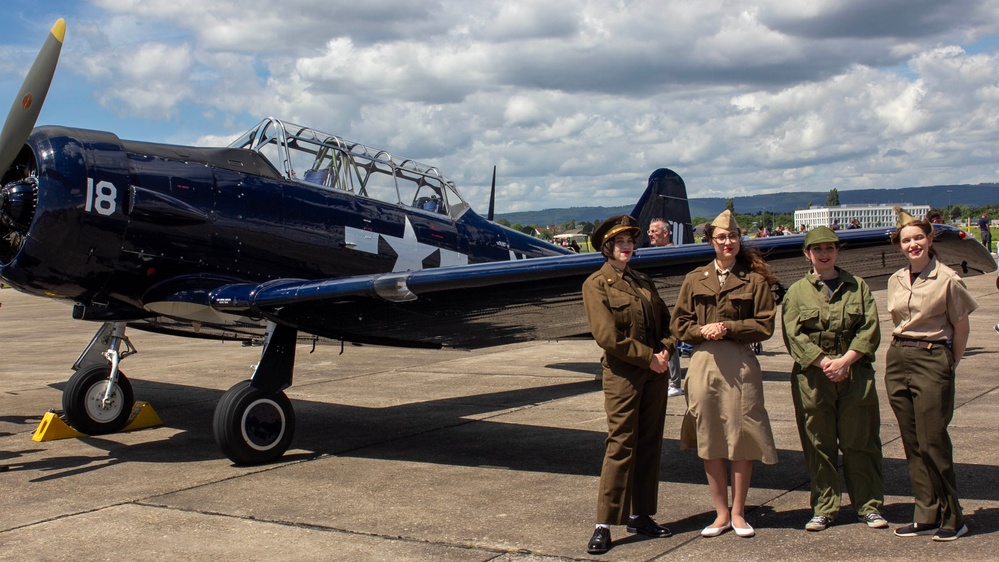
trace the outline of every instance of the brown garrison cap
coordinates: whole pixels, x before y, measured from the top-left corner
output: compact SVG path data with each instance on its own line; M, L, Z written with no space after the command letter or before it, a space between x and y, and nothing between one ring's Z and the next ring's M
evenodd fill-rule
M727 209L721 213L711 222L711 226L731 231L740 230L738 225L733 216L730 210Z
M637 220L628 215L618 215L609 218L599 224L592 233L590 238L592 246L595 250L599 250L603 245L605 241L611 239L618 234L624 232L629 232L633 237L637 239L641 232L639 228Z
M897 216L898 228L900 230L908 225L919 221L911 215L905 211L899 206L894 206L894 210Z

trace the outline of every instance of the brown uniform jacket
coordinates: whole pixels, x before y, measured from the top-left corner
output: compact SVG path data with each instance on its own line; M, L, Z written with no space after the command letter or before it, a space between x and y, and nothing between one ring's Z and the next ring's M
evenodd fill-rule
M582 296L591 332L597 344L605 351L603 363L604 367L619 375L648 371L653 354L665 348L672 355L675 351L675 341L669 331L670 316L668 308L658 293L652 280L644 274L628 269L624 275L630 275L639 286L647 290L651 299L646 299L635 290L628 281L609 264L605 263L603 267L588 278L582 285ZM652 313L652 318L647 317L647 310Z
M770 287L762 276L749 270L737 263L733 265L724 286L720 287L714 261L689 273L682 284L672 316L671 331L678 340L695 345L704 341L699 327L721 321L727 329L726 339L745 344L766 340L773 335L776 310Z

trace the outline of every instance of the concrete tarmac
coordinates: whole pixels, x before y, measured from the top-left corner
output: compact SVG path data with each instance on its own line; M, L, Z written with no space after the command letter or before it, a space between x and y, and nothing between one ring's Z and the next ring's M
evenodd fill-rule
M70 319L70 307L5 289L0 296L0 560L390 560L507 561L597 559L612 560L905 560L920 559L993 560L999 558L999 434L996 430L999 408L999 335L991 328L999 319L999 300L995 273L966 280L981 308L971 316L972 334L967 355L959 367L955 416L951 427L959 489L970 534L952 543L935 543L928 537L901 538L858 524L847 497L835 525L820 534L802 530L810 512L807 474L794 422L789 383L790 362L779 333L765 343L762 356L766 398L779 452L777 465L755 464L747 518L758 534L745 540L730 532L715 539L700 538L699 531L714 520L702 463L691 450L680 450L677 439L684 399L669 399L657 519L675 531L670 539L645 539L614 526L612 551L596 558L584 550L592 529L606 426L599 383L599 350L592 341L540 342L470 352L413 350L348 345L299 348L294 386L289 389L299 424L291 449L279 463L238 468L219 452L210 433L214 407L224 390L250 375L260 350L233 343L208 342L129 331L139 353L122 364L139 400L149 401L166 425L127 433L36 443L30 438L47 410L61 408L61 392L73 363L98 326ZM895 528L911 521L913 508L906 466L895 420L879 379L887 518ZM890 327L883 291L877 291L884 338L876 367L882 374Z

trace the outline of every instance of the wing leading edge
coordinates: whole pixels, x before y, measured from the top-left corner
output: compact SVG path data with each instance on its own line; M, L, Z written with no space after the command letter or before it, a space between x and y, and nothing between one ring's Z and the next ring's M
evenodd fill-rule
M363 276L317 280L277 280L262 284L228 284L209 293L210 306L223 313L260 317L322 337L364 343L412 347L452 347L472 349L532 340L555 340L589 335L581 299L581 283L602 265L604 257L591 253ZM841 232L844 247L840 259L841 266L866 279L874 287L883 286L888 276L904 265L904 257L889 241L890 229L869 229ZM668 305L672 305L686 272L710 261L714 252L708 243L638 250L631 266L652 276ZM747 241L760 249L785 288L807 271L801 251L802 235ZM975 240L960 240L948 232L941 239L941 259L963 275L996 270L995 263Z
M442 347L474 348L539 339L555 339L586 334L585 317L581 323L580 288L583 280L603 262L599 254L574 254L511 262L500 262L406 272L317 280L282 280L259 286L244 284L226 286L213 291L210 297L211 306L219 311L260 316L323 337L366 343L414 347Z

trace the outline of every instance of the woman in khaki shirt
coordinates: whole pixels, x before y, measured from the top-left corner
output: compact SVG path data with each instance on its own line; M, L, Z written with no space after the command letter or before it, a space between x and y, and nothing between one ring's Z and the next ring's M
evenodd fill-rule
M649 277L628 267L640 231L636 220L626 214L605 219L590 236L594 248L599 248L608 261L582 284L582 295L590 329L596 343L604 350L602 383L608 428L597 503L597 523L586 550L592 554L604 554L611 546L610 525L626 525L629 532L657 538L671 536L670 530L651 519L657 510L660 463L667 397L668 376L666 372L670 354L675 353L675 343L669 332L669 311Z
M897 419L907 460L915 507L913 522L894 531L897 536L906 537L933 534L934 541L953 541L968 532L957 495L952 444L947 429L954 412L955 371L964 353L970 331L969 316L978 306L959 277L952 269L937 261L933 245L933 226L924 220L919 222L896 206L900 226L892 236L892 242L897 244L910 263L888 279L888 308L893 322L892 341L886 356L885 385L891 407Z
M703 460L716 515L715 521L701 532L704 537L716 537L732 527L739 537L751 537L756 533L743 516L754 459L773 465L777 458L772 431L764 403L761 367L750 345L768 339L773 335L776 310L770 286L777 281L758 252L743 245L740 228L726 209L705 230L717 255L711 263L688 274L682 283L670 327L676 339L695 345L684 384L688 407L681 428L681 447L695 449ZM732 506L730 511L726 461L731 463Z

